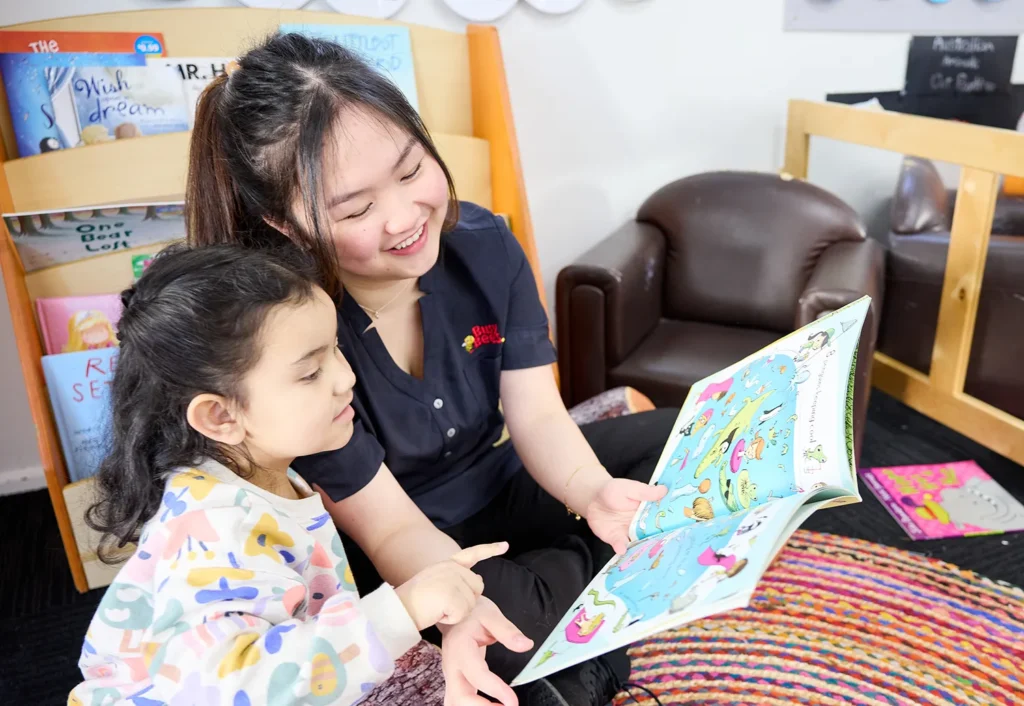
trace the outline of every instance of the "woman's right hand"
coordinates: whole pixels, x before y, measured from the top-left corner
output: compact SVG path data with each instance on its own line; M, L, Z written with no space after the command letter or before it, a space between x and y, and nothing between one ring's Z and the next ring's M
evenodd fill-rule
M471 570L476 563L506 553L509 544L503 542L466 548L453 555L450 559L429 566L395 589L396 593L419 630L438 624L453 625L463 620L473 611L484 588L482 579Z

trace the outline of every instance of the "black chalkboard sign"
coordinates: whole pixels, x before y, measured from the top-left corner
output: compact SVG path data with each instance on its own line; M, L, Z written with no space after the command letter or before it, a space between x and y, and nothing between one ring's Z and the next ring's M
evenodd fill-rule
M909 95L950 94L966 96L1005 93L1009 91L1012 71L1018 36L997 37L991 36L970 37L966 36L935 36L931 37L913 37L910 47L904 92Z

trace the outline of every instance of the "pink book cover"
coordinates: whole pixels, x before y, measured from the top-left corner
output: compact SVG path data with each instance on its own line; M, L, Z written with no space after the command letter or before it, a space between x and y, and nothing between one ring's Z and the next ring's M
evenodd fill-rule
M118 345L116 337L116 326L121 313L120 295L112 294L86 296L42 298L36 300L37 315L47 355L113 347Z
M943 464L860 469L860 477L912 539L922 540L1024 531L1024 506L973 461L962 461Z

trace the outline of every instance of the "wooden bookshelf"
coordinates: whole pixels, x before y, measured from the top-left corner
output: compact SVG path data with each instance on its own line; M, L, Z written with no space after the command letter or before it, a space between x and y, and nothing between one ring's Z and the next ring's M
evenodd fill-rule
M494 27L470 26L465 34L409 25L421 114L452 174L459 196L506 215L511 229L524 248L536 278L542 301L546 301L527 202L498 35ZM8 231L0 224L0 264L43 468L75 585L81 592L108 584L114 574L94 557L95 536L85 528L81 517L91 488L69 482L49 402L40 361L43 351L32 305L36 297L115 292L131 284L130 250L26 274ZM183 133L146 137L66 150L25 158L7 158L16 151L5 97L0 90L0 161L0 210L7 213L181 198L184 190L189 134ZM237 56L285 23L336 24L402 24L330 13L239 8L147 10L73 17L14 26L7 29L63 31L150 31L163 33L169 56Z

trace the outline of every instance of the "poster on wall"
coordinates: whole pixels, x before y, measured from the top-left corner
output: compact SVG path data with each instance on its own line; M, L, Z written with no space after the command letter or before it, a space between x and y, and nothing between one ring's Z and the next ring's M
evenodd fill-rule
M1024 33L1024 3L1019 0L956 0L949 2L942 0L785 0L784 28L789 31L899 32L918 34L948 34L1003 35Z
M967 96L1009 92L1014 59L1018 40L1017 36L992 37L982 36L921 36L911 39L904 91L911 94L926 94L949 93Z
M999 128L1015 129L1024 111L1024 86L1010 84L1018 38L1014 36L943 36L914 36L909 43L907 67L903 89L864 93L837 93L828 95L825 100L848 104L859 104L875 98L885 110L941 119L946 119Z

